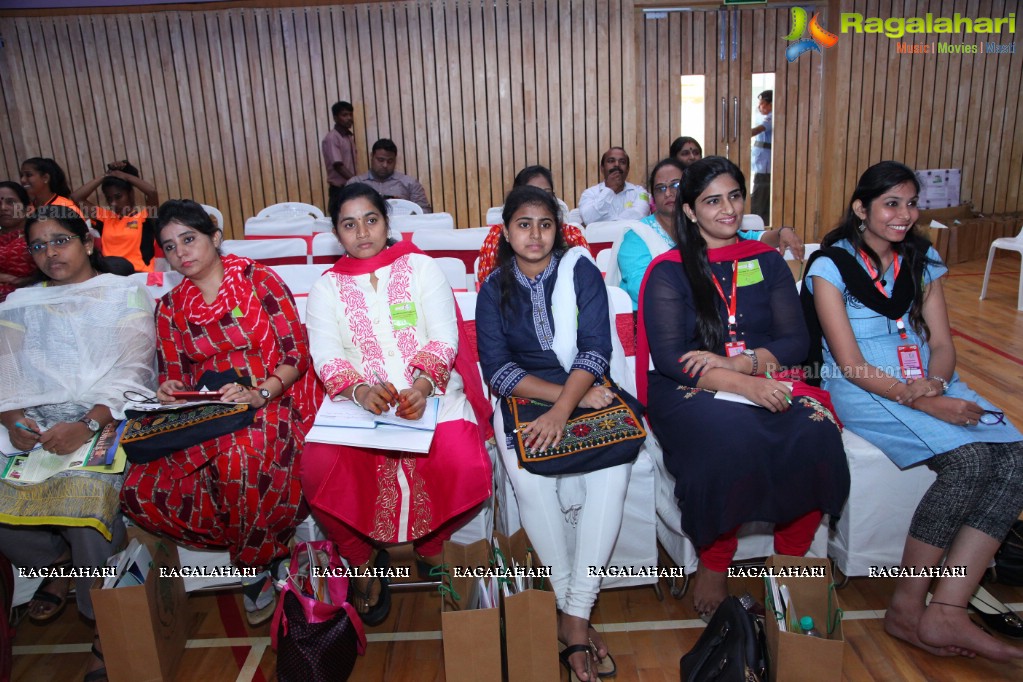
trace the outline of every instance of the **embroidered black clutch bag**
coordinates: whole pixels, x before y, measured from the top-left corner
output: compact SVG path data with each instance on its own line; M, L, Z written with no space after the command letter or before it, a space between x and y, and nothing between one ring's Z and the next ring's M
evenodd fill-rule
M505 424L515 424L514 445L520 466L531 473L549 476L590 472L634 461L638 454L647 435L642 420L642 407L636 399L613 383L607 381L606 385L615 395L610 406L596 409L579 408L574 411L566 425L565 434L557 447L538 452L531 452L523 444L522 428L550 410L553 404L538 400L510 397L503 403Z

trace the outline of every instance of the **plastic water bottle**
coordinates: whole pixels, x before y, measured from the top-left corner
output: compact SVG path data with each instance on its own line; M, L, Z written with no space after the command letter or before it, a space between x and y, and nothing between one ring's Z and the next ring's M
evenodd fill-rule
M821 632L816 628L812 617L809 616L805 616L800 619L800 626L804 634L811 637L824 638Z

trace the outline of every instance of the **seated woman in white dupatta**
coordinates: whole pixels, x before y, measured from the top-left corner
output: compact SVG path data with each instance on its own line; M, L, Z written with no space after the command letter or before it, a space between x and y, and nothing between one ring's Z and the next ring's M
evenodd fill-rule
M585 248L566 249L553 196L529 186L512 189L503 207L504 228L498 250L497 267L482 286L476 308L477 340L484 375L496 395L554 404L551 408L519 431L524 446L539 452L558 445L565 436L568 418L578 408L602 408L612 404L613 392L601 381L608 373L613 354L607 293L600 274ZM495 411L494 423L504 465L515 491L522 523L542 562L551 569L551 582L559 610L558 636L564 647L561 660L579 680L595 680L598 674L613 674L614 663L588 619L600 589L601 577L589 575L588 567L606 565L621 527L625 497L631 471L632 461L580 474L553 476L536 475L520 467L513 441L515 428L506 400L501 400L501 409Z
M610 286L619 286L627 292L632 299L634 311L638 309L639 292L647 268L654 258L676 247L677 237L675 222L676 199L685 165L674 158L665 158L656 164L651 173L648 186L652 194L655 210L626 231L612 259L605 281ZM761 230L739 230L739 236L747 240L760 241L783 252L789 248L798 259L803 259L804 244L791 226L783 226L777 229Z
M127 279L105 272L105 265L95 248L84 221L62 206L41 207L25 226L25 238L34 260L47 279L41 285L15 290L0 307L0 419L15 450L24 451L40 446L57 455L73 454L110 422L124 417L125 390L152 394L155 384L155 332L149 294ZM0 481L0 552L19 567L54 567L99 568L122 545L125 533L118 502L123 475L68 470L37 484L13 484ZM71 578L46 579L29 606L29 617L42 622L56 618L64 608ZM89 620L94 618L90 594L92 577L76 578L78 611ZM95 646L87 682L106 679L101 655Z

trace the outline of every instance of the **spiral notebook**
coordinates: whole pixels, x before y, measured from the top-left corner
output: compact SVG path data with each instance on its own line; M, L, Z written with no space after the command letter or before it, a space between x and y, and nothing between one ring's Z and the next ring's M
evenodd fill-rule
M375 415L361 408L350 401L333 401L325 397L317 413L313 426L307 435L306 440L312 442L424 453L429 451L438 418L439 398L428 398L424 414L417 420L402 419L391 412Z

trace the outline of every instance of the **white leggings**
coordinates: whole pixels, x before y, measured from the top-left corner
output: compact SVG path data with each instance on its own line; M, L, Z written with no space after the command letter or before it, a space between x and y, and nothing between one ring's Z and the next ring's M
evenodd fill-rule
M632 467L631 463L587 473L555 477L536 475L519 468L515 451L505 446L502 414L499 407L494 414L494 426L502 461L514 489L522 525L543 564L551 569L551 582L559 610L568 615L588 620L600 588L600 575L589 575L590 567L597 569L605 566L610 557L621 527L625 498ZM573 502L581 503L581 508L575 513Z

